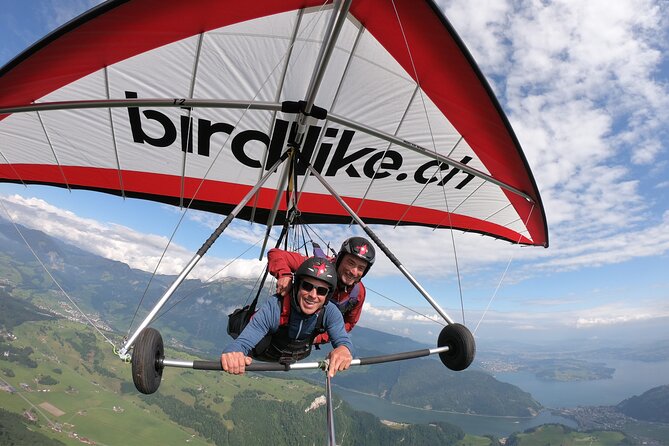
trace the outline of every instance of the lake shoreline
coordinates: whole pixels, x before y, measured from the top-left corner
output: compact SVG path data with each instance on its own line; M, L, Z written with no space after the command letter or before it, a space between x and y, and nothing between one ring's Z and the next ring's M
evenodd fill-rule
M461 412L448 410L423 408L387 400L375 394L363 392L337 385L333 385L334 388L339 388L349 392L355 393L378 399L393 405L406 408L425 411L466 416L473 416L506 419L532 419L539 415L525 417L521 416L505 415L495 415L481 414L466 412ZM549 409L548 407L543 409Z
M380 419L388 422L408 424L428 424L438 422L444 422L458 426L466 433L474 435L494 435L498 437L507 437L515 432L520 432L544 424L561 424L573 428L579 427L573 420L558 416L547 410L543 410L533 417L491 416L450 411L437 411L433 409L417 408L406 405L398 404L382 399L379 396L335 386L334 392L355 410L370 413Z
M561 424L578 430L578 423L572 418L566 417L560 410L568 408L599 406L614 406L623 400L642 393L656 386L667 384L669 373L669 361L648 363L633 361L618 360L606 362L616 369L613 378L591 381L546 382L527 372L496 373L496 378L500 381L512 384L531 394L543 407L540 413L532 417L494 416L420 408L388 401L377 395L358 391L335 385L337 395L346 401L353 409L371 413L380 419L398 423L425 424L437 421L441 421L456 425L463 429L466 433L476 435L494 435L498 437L507 437L515 432L520 432L544 424Z

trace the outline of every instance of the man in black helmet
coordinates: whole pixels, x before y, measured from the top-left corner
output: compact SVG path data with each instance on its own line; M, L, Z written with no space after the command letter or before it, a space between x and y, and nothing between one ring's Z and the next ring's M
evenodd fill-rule
M335 259L337 274L337 284L331 300L340 310L344 317L346 331L350 332L357 323L361 314L366 292L361 280L367 273L375 261L375 249L369 241L362 237L350 237L344 241ZM289 293L292 285L292 274L307 257L295 252L291 252L278 249L271 249L268 253L269 271L277 280L277 294ZM315 339L314 344L326 343L330 340L328 334L324 333Z
M274 361L284 363L291 363L305 358L310 354L313 342L317 335L327 333L334 349L328 354L329 365L328 373L332 378L337 372L348 368L352 360L352 344L349 336L345 329L342 315L335 305L329 301L337 284L337 275L335 267L328 259L313 257L306 260L297 268L291 292L281 295L277 294L275 299L269 299L253 316L249 323L235 340L225 348L221 356L222 369L233 374L243 374L246 366L252 362L252 358L265 361Z

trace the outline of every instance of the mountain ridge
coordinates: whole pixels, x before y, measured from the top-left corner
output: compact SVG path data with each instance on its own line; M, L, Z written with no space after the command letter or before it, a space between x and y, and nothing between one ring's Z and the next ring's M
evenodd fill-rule
M419 407L430 406L441 410L492 415L529 416L541 410L541 405L517 387L502 383L479 371L451 372L437 360L430 359L409 364L393 363L374 366L374 373L369 373L369 366L353 368L338 381L341 386L376 394L392 401ZM52 274L73 298L78 298L77 305L95 313L120 335L122 326L130 321L135 308L131 305L129 295L141 295L150 275L130 268L120 262L107 260L36 231L26 230L24 235L35 251L58 267ZM185 281L172 298L180 304L164 317L160 317L151 325L160 330L167 346L179 347L201 355L218 355L229 338L227 334L227 314L235 307L252 298L252 282L230 280L203 284L197 279ZM62 309L62 297L49 300L49 284L36 261L20 253L21 247L15 244L9 249L19 255L0 254L0 276L14 277L16 289L22 297L44 306L50 305L54 313ZM422 349L428 346L410 339L357 326L352 334L357 356L369 356ZM146 311L159 292L148 293L142 308ZM161 286L172 282L169 276L157 276L152 280ZM441 392L434 392L434 380L429 380L425 370L439 379ZM15 230L7 224L0 224L0 237L9 238L8 230ZM322 357L330 348L326 347L313 353L312 358ZM491 395L496 395L494 404L484 404L491 400Z

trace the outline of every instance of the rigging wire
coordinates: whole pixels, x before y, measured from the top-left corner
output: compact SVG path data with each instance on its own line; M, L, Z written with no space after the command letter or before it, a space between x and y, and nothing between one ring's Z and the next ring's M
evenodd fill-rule
M339 253L331 247L330 242L325 241L316 230L314 230L308 223L303 223L304 230L309 234L310 230L317 238L319 240L324 244L323 252L327 254L328 249L334 258L335 256ZM313 244L313 236L309 235L309 239Z
M366 285L365 286L365 290L368 290L385 299L403 308L429 320L445 327L447 324L440 319L436 319L432 317L420 312L397 301L373 289Z
M177 224L169 238L167 243L152 273L141 297L137 305L127 331L126 336L130 334L131 329L135 319L152 283L163 260L171 243L177 232L188 210L188 207L182 212Z
M428 112L422 88L420 88L420 81L410 46L396 5L394 0L392 0L393 9L398 22L405 45L411 64L414 76L418 87L418 91L425 115L425 119L429 129L430 137L432 141L432 149L437 154L436 143L434 138L434 134ZM462 287L462 280L459 265L453 229L446 188L442 188L447 215L449 219L449 224L457 279L463 324L465 324L465 320L464 301ZM437 164L436 169L441 181L443 181L443 176L441 168L441 163ZM462 135L460 139L453 149L454 150L462 139Z
M13 226L32 254L53 282L61 292L82 315L91 326L110 344L115 348L115 345L96 325L74 301L62 287L46 265L42 261L30 244L18 226L14 218L9 211L2 200L0 200L0 205L8 216Z
M136 316L138 310L149 289L151 282L156 275L157 271L163 260L167 250L170 245L186 214L195 200L197 195L204 183L210 172L213 168L219 156L228 142L230 135L227 138L220 148L204 175L182 214L159 260L148 284L132 319L131 326ZM449 223L451 230L451 238L453 246L455 259L455 266L458 280L458 284L462 309L462 316L464 324L464 309L462 289L461 279L456 246L453 231L453 226L451 220L451 213L449 209L448 199L444 190L444 196ZM297 250L304 248L306 251L307 239L313 240L309 234L309 230L313 231L317 236L319 234L305 224L296 231L293 241ZM56 284L65 295L76 307L76 305L58 283L38 257L21 233L13 219L12 222L19 233L21 237L42 266ZM483 319L503 280L508 270L513 257L509 261L502 277L480 321L476 326L475 333ZM415 313L435 322L439 322L397 302L390 298L370 289L373 292L386 299ZM430 134L434 147L435 143L434 135L430 124L426 105L422 90L419 87L423 104L424 111L428 120L427 124L430 129ZM258 242L256 243L226 265L208 279L207 283L231 264L255 246ZM402 30L402 34L413 66L413 60L410 52L408 44L394 1L393 6ZM185 296L180 300L156 317L158 319L168 312L199 288L197 288ZM88 319L92 326L98 330L102 336L106 339L113 345L95 325L90 320L78 307L76 308ZM253 98L255 100L265 84L269 81L269 76L258 90ZM236 124L239 124L249 110L250 105L243 112ZM441 178L443 175L439 164L437 167L437 172ZM418 83L418 76L414 65L414 72ZM2 205L6 213L11 216L3 204ZM189 108L189 118L191 112ZM532 212L528 215L528 220ZM191 131L190 125L188 131ZM322 238L318 237L325 243ZM300 245L300 237L302 241ZM519 237L518 243L521 241ZM325 245L329 248L329 244ZM525 224L527 227L527 220ZM273 69L270 76L274 71ZM182 197L183 200L183 192Z
M208 278L199 286L195 288L178 300L172 305L160 313L155 317L153 321L156 321L165 315L175 307L189 297L195 293L195 292L204 288L211 283L212 283L214 278L253 248L259 244L262 239L259 239L252 245L242 252L236 257L231 260L222 267ZM253 290L257 286L260 281L261 276L258 276L254 285L254 286L249 295L249 298Z
M472 333L474 336L487 313L492 303L495 298L500 287L504 280L516 253L512 251L509 260L503 273L480 319ZM531 208L526 221L525 222L525 227L526 227L533 212L536 204L532 204ZM519 238L517 244L519 244L522 237L519 233Z

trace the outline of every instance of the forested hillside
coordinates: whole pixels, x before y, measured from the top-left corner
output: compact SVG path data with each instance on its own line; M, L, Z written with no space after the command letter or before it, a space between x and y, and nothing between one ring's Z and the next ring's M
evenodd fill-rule
M669 423L669 385L652 388L639 396L634 396L623 401L616 406L618 410L628 416L638 420L656 422Z
M269 445L322 444L326 443L325 412L322 384L315 385L285 376L275 378L250 374L240 377L220 373L166 368L160 389L153 395L140 395L132 384L129 365L120 361L101 337L80 323L59 318L48 320L30 321L31 317L43 320L42 310L17 301L8 308L22 307L20 325L6 313L7 326L1 327L0 354L0 405L8 412L0 414L0 444L81 444L79 439L105 444L123 444L132 445L188 443L193 444L239 445L246 444ZM466 436L460 428L445 424L387 426L371 415L353 410L344 402L335 397L335 418L339 445L434 444L455 445ZM15 300L8 292L2 299ZM188 358L187 352L178 352L179 356Z
M339 385L363 392L379 395L391 401L418 407L430 406L436 409L470 413L509 416L532 416L541 406L520 389L497 381L489 375L478 372L451 372L437 360L427 361L408 361L376 366L370 374L370 367L362 367L343 374L338 380ZM127 265L99 257L52 238L40 232L25 229L24 234L41 258L48 259L54 275L81 308L94 314L107 326L121 333L125 333L150 277L149 273L130 269ZM231 340L227 334L227 315L233 308L251 300L254 295L252 281L228 280L204 284L198 280L187 280L171 299L168 312L152 325L159 329L166 343L204 357L218 356L223 347ZM63 307L69 305L65 297L54 292L54 286L24 244L12 240L14 228L0 219L0 239L7 241L0 255L0 278L4 277L15 286L14 294L27 300L45 306L66 316ZM370 356L426 348L412 340L356 326L353 338L358 356ZM143 316L173 278L157 275L138 315ZM310 359L324 356L322 351L314 353Z

